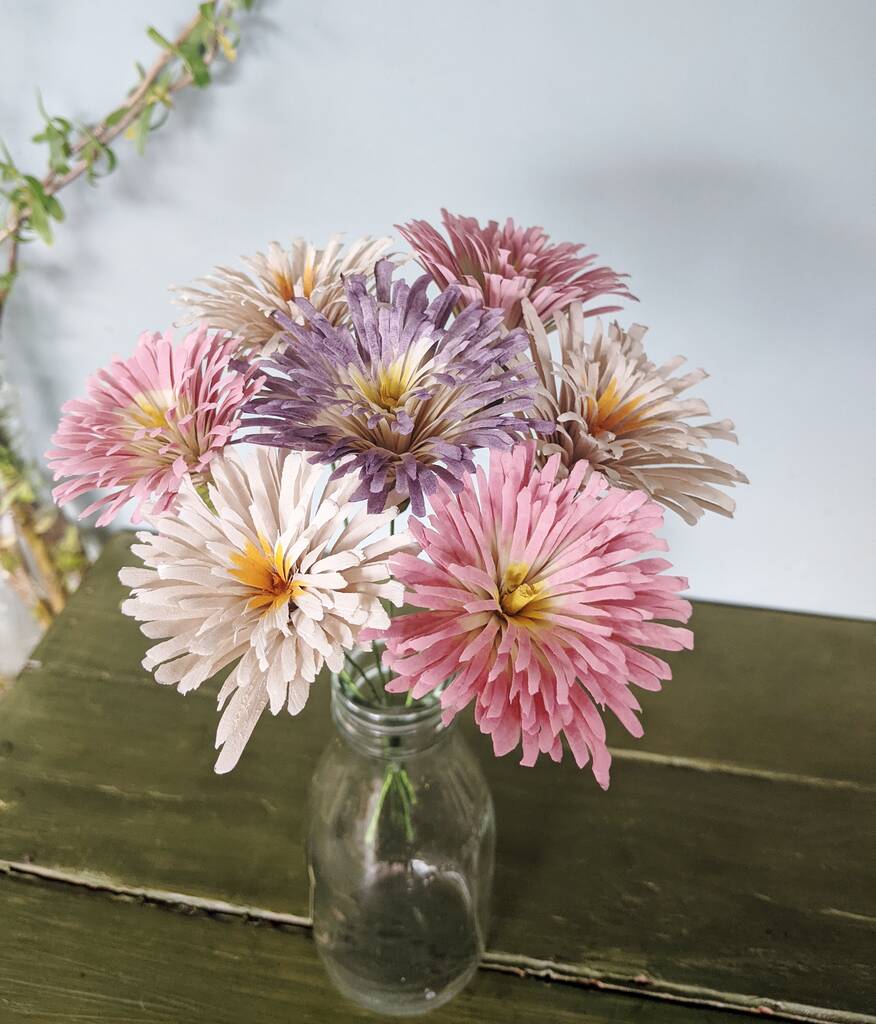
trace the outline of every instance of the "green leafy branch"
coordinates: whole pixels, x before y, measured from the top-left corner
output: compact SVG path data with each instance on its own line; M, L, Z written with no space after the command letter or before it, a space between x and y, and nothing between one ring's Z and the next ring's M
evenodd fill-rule
M202 89L211 83L211 66L218 56L233 62L239 38L238 11L250 9L254 0L216 0L198 5L198 12L175 40L169 40L152 26L146 33L162 50L150 69L137 65L139 80L122 103L94 125L77 124L66 118L48 113L40 97L38 104L44 127L32 139L48 148L48 170L42 179L21 170L4 145L0 151L0 192L6 207L0 241L9 245L5 272L0 277L0 310L13 284L17 268L18 244L37 237L49 245L53 238L53 225L64 220L64 210L56 196L63 188L83 176L92 184L115 169L119 161L112 145L121 134L133 141L138 152L142 153L149 135L166 122L176 93L190 86Z
M5 269L0 270L0 317L19 270L20 246L37 238L51 245L55 226L64 220L64 210L56 194L81 177L93 185L116 169L119 160L113 146L120 135L131 140L139 154L144 151L148 137L164 123L172 110L174 95L187 87L205 88L211 81L211 67L217 58L234 61L240 32L235 15L251 8L253 0L214 0L199 5L196 15L172 42L150 26L148 37L160 47L160 54L148 69L137 64L138 80L123 102L94 124L82 124L48 112L41 97L37 98L42 127L32 138L47 148L47 168L42 177L24 171L0 141L0 251L5 250ZM20 455L13 434L14 410L0 372L0 575L10 583L43 626L61 610L87 562L82 533L51 504L43 474Z

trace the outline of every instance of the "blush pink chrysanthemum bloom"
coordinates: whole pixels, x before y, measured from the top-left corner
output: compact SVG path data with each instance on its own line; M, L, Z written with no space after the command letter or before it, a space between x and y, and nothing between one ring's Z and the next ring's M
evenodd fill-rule
M242 406L254 395L263 381L254 367L242 374L228 365L239 347L239 338L211 334L203 328L188 334L178 346L173 344L173 332L141 334L135 354L127 360L117 359L88 380L88 398L66 402L59 428L52 440L55 447L45 454L56 479L69 478L53 490L53 498L60 506L94 489L112 489L84 509L80 519L102 509L96 525L107 525L129 500L137 502L132 521L138 522L144 510L157 515L172 507L182 480L188 477L197 488L208 480L210 461L223 449L238 428Z
M621 275L607 266L595 267L596 254L580 255L583 244L553 243L541 227L520 227L509 217L503 226L493 220L482 227L476 218L453 215L442 208L442 222L448 236L449 242L428 222L419 219L396 227L414 251L416 258L442 289L457 283L462 291L462 306L479 300L485 307L503 309L508 329L518 327L522 321L521 301L527 297L543 319L548 323L555 312L566 308L573 302L588 303L600 296L612 295L634 300ZM587 309L585 316L594 316L622 309L617 304Z
M541 753L560 761L564 738L579 768L590 762L598 783L607 789L611 759L600 709L610 709L633 736L642 735L633 685L655 691L672 675L668 664L642 647L668 651L692 648L692 632L657 620L688 621L691 605L678 596L688 581L663 573L671 566L665 559L639 556L668 547L654 532L662 524L662 509L642 492L615 489L596 473L582 486L585 464L576 465L565 479L559 479L559 456L552 456L541 471L536 467L534 444L528 443L492 457L488 474L481 468L457 496L444 486L432 500L434 511L428 526L411 518L410 530L428 560L401 553L389 563L395 576L407 588L406 601L422 610L396 617L386 633L386 662L396 674L386 687L393 692L411 692L415 699L446 684L440 695L447 722L474 701L476 722L492 739L495 755L504 755L522 743L522 764L533 765Z

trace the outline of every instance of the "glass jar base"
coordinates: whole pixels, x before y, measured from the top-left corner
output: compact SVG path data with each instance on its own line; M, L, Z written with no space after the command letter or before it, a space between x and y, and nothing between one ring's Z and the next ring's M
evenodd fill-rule
M476 971L480 952L474 906L459 873L438 871L416 862L383 872L355 895L340 914L336 904L330 927L316 928L317 947L324 965L333 983L345 997L361 1006L385 1015L410 1016L425 1014L450 1000L468 983Z
M403 1017L422 1016L448 1003L466 987L476 972L478 966L472 964L465 974L459 977L439 992L429 988L409 996L399 989L398 985L388 986L383 990L373 987L373 979L369 978L366 987L361 983L361 979L345 969L339 969L337 965L330 963L323 957L322 962L333 985L346 999L365 1009L384 1016Z

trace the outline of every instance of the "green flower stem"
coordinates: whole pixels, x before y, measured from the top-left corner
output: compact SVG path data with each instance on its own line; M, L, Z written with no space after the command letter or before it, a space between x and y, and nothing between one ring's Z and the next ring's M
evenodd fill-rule
M386 768L381 789L378 796L377 804L373 813L365 834L366 842L371 843L374 841L381 813L387 796L393 781L393 765L390 765Z
M416 793L406 768L397 761L390 761L386 764L382 784L365 834L366 842L374 842L382 813L388 809L390 813L399 812L407 841L412 842L415 836L412 817L412 809L417 803ZM380 690L375 684L375 675L384 688L388 678L381 662L382 649L374 645L371 652L373 657L374 669L369 666L367 672L350 653L345 655L348 665L356 670L369 687L374 696L376 707L388 706L389 700L385 690ZM409 693L405 701L406 707L411 705L413 696ZM383 750L389 752L389 740L383 739ZM339 674L342 681L347 673Z
M369 678L358 663L349 653L345 652L345 658L347 665L355 670L369 689L372 695L379 704L381 695L379 691L375 688L373 681ZM362 697L361 690L357 688L356 692L358 696Z
M381 661L381 655L376 646L372 646L372 652L377 673L382 687L384 687L387 681L385 675Z
M415 838L411 814L412 807L416 802L416 795L406 768L395 763L391 763L386 766L382 785L378 795L377 803L370 819L365 835L366 843L374 843L381 815L388 798L393 792L397 796L400 806L406 838L410 843Z
M362 694L360 688L344 670L340 670L338 673L338 677L346 687L362 700Z

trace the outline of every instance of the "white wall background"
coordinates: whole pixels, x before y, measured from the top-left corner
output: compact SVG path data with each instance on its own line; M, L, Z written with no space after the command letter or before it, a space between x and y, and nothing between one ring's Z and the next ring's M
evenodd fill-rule
M873 551L874 333L876 6L871 0L632 0L611 4L585 0L444 0L439 3L263 0L246 22L240 62L214 88L183 97L171 122L154 137L143 160L122 144L122 168L95 191L82 184L63 196L69 217L52 249L30 246L3 332L9 373L22 392L24 418L34 453L46 449L62 401L82 390L87 375L114 353L129 353L140 330L161 328L176 318L166 290L276 238L384 232L401 219L437 217L437 208L543 224L558 240L585 241L616 269L628 271L641 302L627 317L650 325L649 350L656 362L680 352L713 375L701 389L716 416L736 419L742 446L718 451L747 471L753 484L739 491L736 521L707 517L696 529L668 520L673 559L698 597L865 617L876 614ZM84 117L110 109L132 81L132 61L154 55L143 29L148 21L168 34L182 26L195 2L112 0L3 2L0 23L0 134L25 164L31 158L37 85L50 111Z

